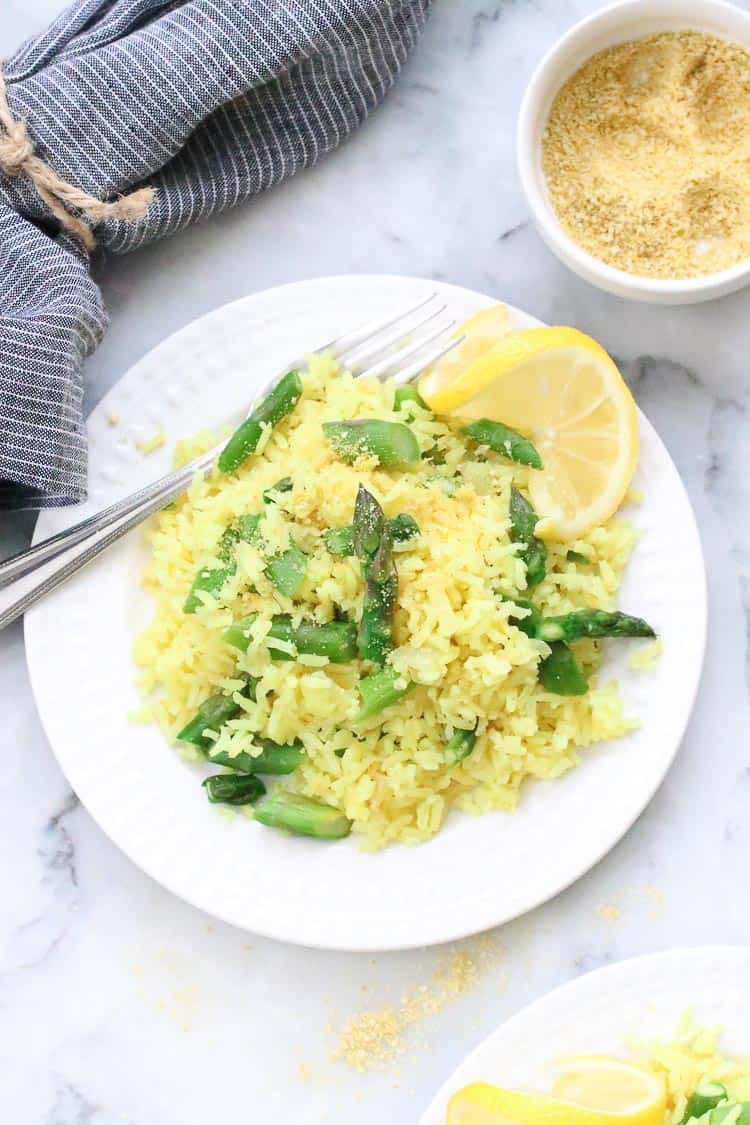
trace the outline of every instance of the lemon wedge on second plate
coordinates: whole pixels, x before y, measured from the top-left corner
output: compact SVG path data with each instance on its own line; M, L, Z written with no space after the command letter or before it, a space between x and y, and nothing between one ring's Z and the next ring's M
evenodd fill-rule
M531 439L541 455L544 469L529 474L529 491L540 520L535 533L542 539L572 540L609 518L622 503L636 468L639 446L637 414L633 398L611 358L595 340L574 328L545 327L504 334L477 354L464 354L471 337L453 351L458 354L453 363L446 368L451 352L420 379L419 392L434 412L470 419L487 418L502 422ZM471 329L477 317L464 327Z
M553 1097L502 1088L479 1082L466 1087L451 1098L445 1125L663 1125L667 1102L665 1086L655 1074L634 1064L616 1059L594 1057L564 1060L557 1066L558 1078Z

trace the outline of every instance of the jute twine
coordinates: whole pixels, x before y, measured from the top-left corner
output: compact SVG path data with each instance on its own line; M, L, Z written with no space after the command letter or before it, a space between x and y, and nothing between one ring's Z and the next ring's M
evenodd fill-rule
M9 177L26 176L50 211L64 229L78 238L89 251L97 245L91 228L107 219L132 221L143 218L155 195L154 188L143 188L111 201L102 201L60 178L52 168L36 155L24 121L15 119L8 104L6 83L0 65L0 171Z

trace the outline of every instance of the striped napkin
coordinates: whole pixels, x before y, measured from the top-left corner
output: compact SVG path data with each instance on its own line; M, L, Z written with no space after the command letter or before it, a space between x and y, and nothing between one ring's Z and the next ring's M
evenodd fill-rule
M47 31L25 44L4 66L7 108L15 121L24 121L35 153L61 180L103 200L146 186L156 189L152 204L136 222L104 217L92 230L99 247L123 254L248 199L316 161L343 141L384 98L417 40L433 0L75 0ZM107 320L100 293L89 273L89 255L76 235L62 228L26 173L9 164L0 176L0 510L75 504L86 497L86 438L82 412L82 363L101 341Z

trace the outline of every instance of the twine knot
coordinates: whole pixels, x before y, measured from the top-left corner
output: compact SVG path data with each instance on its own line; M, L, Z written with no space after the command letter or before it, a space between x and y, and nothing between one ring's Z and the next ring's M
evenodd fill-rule
M97 245L91 228L107 219L138 220L145 215L154 197L154 188L144 188L110 201L103 201L65 181L44 161L35 154L34 146L24 121L15 119L8 103L6 82L0 65L0 172L11 178L25 175L62 228L77 237L90 252Z

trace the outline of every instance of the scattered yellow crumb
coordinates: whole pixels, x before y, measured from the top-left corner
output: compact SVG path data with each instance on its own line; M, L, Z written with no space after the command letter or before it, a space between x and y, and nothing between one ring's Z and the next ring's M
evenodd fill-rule
M639 505L643 503L644 499L644 494L641 489L631 485L626 494L623 502L626 504L630 504Z
M312 1078L312 1068L306 1062L300 1062L297 1067L298 1076L301 1081L306 1082L310 1081Z
M149 454L164 446L166 442L166 436L163 431L159 431L150 438L146 439L137 439L135 443L137 448L145 454Z
M596 912L599 918L613 925L617 925L621 923L622 917L622 910L618 905L611 903L604 903L597 907Z
M429 982L414 985L403 994L398 1008L387 1006L377 1010L368 1010L353 1015L341 1029L334 1058L345 1062L358 1071L380 1068L405 1053L409 1045L404 1034L417 1023L437 1015L448 1005L475 988L479 983L482 975L502 954L502 948L492 938L484 937L473 944L470 950L456 950L447 958L439 961Z
M652 909L649 913L650 919L655 920L661 917L664 908L665 898L664 893L658 888L654 886L646 886L644 889L644 894L652 903Z
M628 665L630 669L640 671L649 671L655 668L662 653L663 649L663 643L660 637L655 640L638 648L631 654L628 660Z
M107 418L108 426L115 428L119 423L120 419L118 414L114 413L110 413Z

